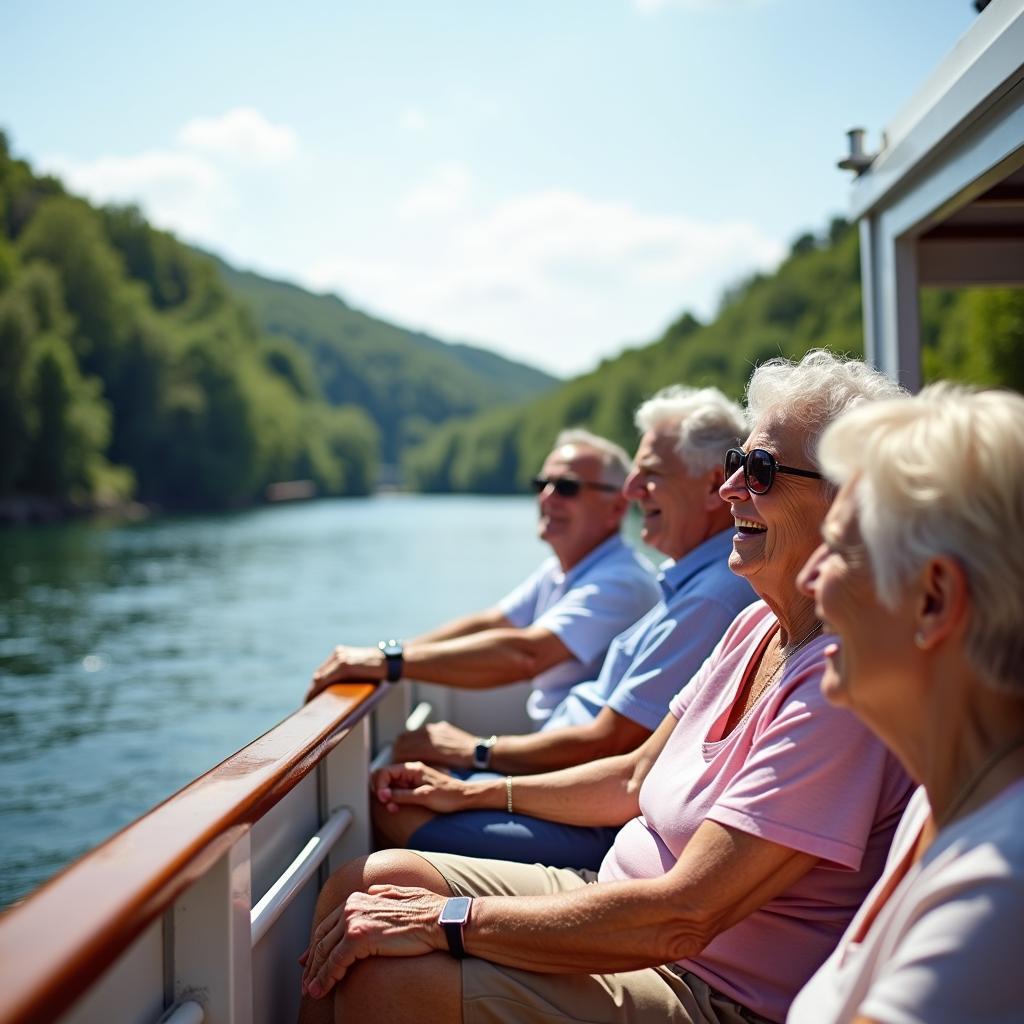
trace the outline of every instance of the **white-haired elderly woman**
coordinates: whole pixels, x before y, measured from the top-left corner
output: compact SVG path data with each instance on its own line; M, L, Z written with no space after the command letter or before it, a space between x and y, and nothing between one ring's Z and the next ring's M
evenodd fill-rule
M911 1022L990 1024L1024 1020L1024 584L1024 546L1017 540L1024 520L1024 396L932 386L913 399L854 410L828 430L821 446L824 471L842 487L825 521L824 542L807 565L801 581L837 638L827 651L829 665L821 685L831 702L851 709L881 737L920 784L901 823L884 873L834 952L797 998L788 1019L795 1024Z
M598 873L404 850L382 852L344 866L326 885L320 897L312 941L305 956L303 1022L339 1019L506 1021L546 1020L716 1022L782 1021L795 993L825 959L880 871L912 786L897 761L856 717L831 706L819 693L826 644L810 598L796 588L796 575L815 547L832 492L815 467L816 440L827 423L852 404L899 393L895 385L862 363L815 351L797 365L778 359L755 370L747 389L752 430L743 448L729 451L721 494L731 504L736 525L730 564L763 598L740 614L692 681L684 680L659 728L635 752L549 773L470 784L415 763L385 768L375 780L378 799L388 804L419 803L442 812L464 807L505 807L568 823L622 826Z

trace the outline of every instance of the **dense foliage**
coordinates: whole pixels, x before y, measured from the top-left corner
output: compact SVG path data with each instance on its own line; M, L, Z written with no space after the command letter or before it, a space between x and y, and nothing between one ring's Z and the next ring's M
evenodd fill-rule
M0 502L30 496L55 506L93 508L134 498L168 507L221 507L253 501L272 481L310 479L321 494L366 494L376 483L379 452L394 462L405 439L422 436L431 425L499 401L535 394L552 383L552 378L483 352L409 334L353 311L338 300L237 272L150 226L135 208L94 208L12 156L0 132Z
M726 292L714 321L704 325L685 312L653 344L630 351L553 390L551 377L486 352L402 330L349 308L342 300L238 271L155 230L132 208L95 209L12 157L0 132L0 501L27 495L88 508L133 497L170 507L235 505L256 499L271 481L311 479L321 494L362 494L375 486L378 454L387 464L402 459L408 486L429 491L507 492L522 489L563 426L584 424L631 447L633 409L666 383L714 384L738 398L752 366L775 354L797 357L814 345L859 354L862 342L857 233L836 219L822 238L801 236L776 274L754 276ZM1024 292L1001 289L957 291L924 290L921 303L925 375L1024 388Z
M602 363L599 368L530 403L444 426L407 456L405 473L413 486L430 491L510 492L524 489L545 456L559 429L582 424L632 449L636 441L632 412L643 399L666 384L714 385L738 399L753 366L771 356L798 357L814 346L860 356L863 348L857 231L838 218L821 239L807 233L796 240L787 259L772 276L757 275L726 292L715 320L705 325L685 313L655 342ZM922 295L925 376L929 379L944 377L984 384L1002 384L1024 390L1024 291L977 289L959 292L925 290Z
M547 374L475 347L444 343L426 334L408 331L355 310L334 295L315 295L293 285L242 272L218 262L224 282L245 301L261 328L273 336L296 342L308 356L327 400L333 404L350 403L364 407L381 432L381 458L388 463L398 462L405 447L423 439L440 423L496 406L530 398L550 390L556 381Z

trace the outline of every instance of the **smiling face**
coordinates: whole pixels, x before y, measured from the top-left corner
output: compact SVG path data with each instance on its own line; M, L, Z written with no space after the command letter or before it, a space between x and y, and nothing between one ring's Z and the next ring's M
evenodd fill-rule
M538 496L539 509L538 536L551 546L564 569L570 568L606 539L619 530L627 503L621 492L584 487L574 497L562 497L549 485ZM583 444L567 444L553 451L546 459L539 475L546 479L569 478L588 483L603 483L603 466L600 453Z
M821 684L822 693L833 703L851 708L885 736L889 721L898 721L902 712L892 713L909 691L906 682L915 673L913 601L908 599L893 611L882 604L876 592L869 556L861 535L856 502L856 480L843 486L827 515L822 528L822 541L800 573L799 585L803 592L814 599L816 612L827 630L838 637L826 650L828 665Z
M642 437L634 459L634 467L622 489L626 497L637 503L643 518L641 537L643 542L677 561L721 527L715 521L715 513L723 507L716 490L722 476L720 469L692 476L678 449L678 421L667 421L646 432Z
M742 467L721 486L720 496L730 504L736 526L729 566L732 571L748 580L759 595L778 611L799 603L796 581L797 574L818 543L820 527L828 507L827 491L822 481L779 473L767 494L754 494L746 489ZM757 425L743 446L745 451L758 446L771 452L779 463L796 468L814 470L803 449L807 428L786 418L784 413L773 413Z

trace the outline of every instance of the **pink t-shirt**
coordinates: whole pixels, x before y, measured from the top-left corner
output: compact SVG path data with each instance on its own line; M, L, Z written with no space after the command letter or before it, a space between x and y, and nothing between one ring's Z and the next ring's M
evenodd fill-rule
M763 602L755 603L739 615L691 684L673 699L670 709L679 722L640 789L640 816L625 824L601 866L600 881L657 877L669 870L705 818L822 859L788 890L715 938L698 957L678 962L715 988L769 1019L782 1021L795 994L829 954L882 869L893 834L913 788L899 763L852 713L831 706L819 692L827 637L817 638L789 659L780 679L743 722L724 740L722 733L750 662L777 628L777 619Z

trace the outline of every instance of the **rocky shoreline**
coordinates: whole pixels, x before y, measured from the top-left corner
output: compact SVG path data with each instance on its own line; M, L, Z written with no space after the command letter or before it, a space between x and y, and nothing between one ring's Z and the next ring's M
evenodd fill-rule
M38 496L19 496L0 499L0 527L8 527L60 524L75 520L105 518L132 521L148 518L156 512L155 508L135 501L103 503L84 505Z

